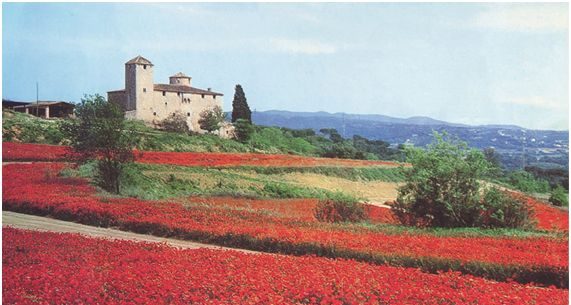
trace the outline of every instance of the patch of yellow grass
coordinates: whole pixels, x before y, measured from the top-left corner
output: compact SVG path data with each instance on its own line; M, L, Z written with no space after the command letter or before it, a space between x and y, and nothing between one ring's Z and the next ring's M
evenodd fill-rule
M284 181L301 186L322 188L331 191L341 191L360 198L365 198L372 202L383 203L386 201L396 199L397 195L397 189L400 185L399 183L376 181L353 181L341 178L309 173L290 173L279 176Z

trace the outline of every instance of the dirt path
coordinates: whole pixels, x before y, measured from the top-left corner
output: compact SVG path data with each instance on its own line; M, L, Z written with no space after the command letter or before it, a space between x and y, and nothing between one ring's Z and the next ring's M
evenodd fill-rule
M43 217L17 213L6 211L2 211L2 227L9 226L15 228L31 230L67 233L77 233L91 237L137 241L164 243L174 247L189 249L206 248L224 250L232 250L250 253L260 253L253 251L238 249L228 248L205 244L168 238L164 238L111 229L90 226Z

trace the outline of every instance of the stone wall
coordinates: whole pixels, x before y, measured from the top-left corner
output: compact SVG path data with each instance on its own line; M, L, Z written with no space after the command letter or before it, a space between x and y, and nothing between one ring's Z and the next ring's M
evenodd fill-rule
M128 118L141 120L151 124L156 125L177 111L186 116L189 127L192 131L202 132L199 126L198 121L200 117L200 113L206 109L210 109L216 106L223 106L222 96L218 95L204 94L196 94L167 91L154 91L153 69L153 65L135 64L125 64L125 91L108 91L108 101L119 105ZM190 86L190 78L178 77L172 77L168 80L172 84Z
M200 114L203 110L212 108L217 105L221 107L223 102L221 96L203 95L199 94L181 93L165 91L154 91L154 97L152 105L150 107L142 109L137 109L137 118L157 124L169 116L178 111L187 117L187 122L191 130L196 131L201 131L198 122Z

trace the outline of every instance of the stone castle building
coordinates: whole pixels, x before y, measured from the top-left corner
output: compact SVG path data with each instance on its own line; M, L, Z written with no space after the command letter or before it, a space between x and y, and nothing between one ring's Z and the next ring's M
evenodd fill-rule
M163 120L176 112L180 112L186 116L189 128L194 131L201 131L198 122L200 113L204 110L218 106L222 107L222 94L213 91L209 88L205 90L196 88L191 86L191 77L178 73L169 78L169 84L155 84L153 77L153 64L142 56L138 56L125 63L125 89L108 92L108 101L119 105L125 112L126 118L142 120L156 126Z

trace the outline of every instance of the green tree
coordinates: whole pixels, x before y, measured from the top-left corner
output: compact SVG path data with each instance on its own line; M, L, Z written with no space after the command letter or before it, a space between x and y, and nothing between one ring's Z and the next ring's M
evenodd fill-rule
M549 199L549 202L557 206L568 206L569 200L569 196L568 191L564 188L562 186L558 185L552 192Z
M396 216L405 224L445 227L512 227L525 226L528 221L529 210L526 206L513 200L507 195L497 189L483 190L480 182L488 173L490 166L481 151L468 148L466 143L455 139L451 139L448 135L435 133L435 141L425 150L417 148L407 148L407 157L412 166L405 170L405 184L399 190L397 201L392 209Z
M518 170L508 174L503 180L513 187L519 190L524 192L535 193L548 193L550 189L549 183L545 180L541 179L537 179L534 175L528 172L522 170Z
M337 130L333 128L324 128L319 130L322 134L326 135L331 141L335 143L339 143L343 142L343 137L339 134Z
M119 193L120 189L120 180L125 164L134 161L133 148L135 144L133 134L126 129L124 114L117 105L107 102L102 96L97 95L85 96L75 108L75 114L76 118L62 123L62 132L68 136L71 142L71 147L74 154L81 163L90 160L96 160L97 166L96 181L101 187L110 192Z
M167 131L183 133L185 133L189 131L189 127L188 125L186 116L181 112L180 111L176 111L163 120L159 124L161 128Z
M224 120L225 114L220 106L216 106L212 108L203 110L200 114L199 122L200 128L209 132L212 132L219 129L221 124Z
M486 159L490 165L491 165L489 174L493 177L497 177L500 176L502 172L501 167L501 161L500 163L501 158L494 148L490 147L483 149L483 153Z
M238 119L242 119L248 121L251 125L252 121L251 116L251 111L248 105L246 97L241 85L237 84L235 88L235 92L233 101L232 106L233 107L232 114L232 123L236 122Z
M234 123L235 131L235 136L238 141L242 143L245 143L249 141L251 137L254 132L254 128L250 122L244 119L239 119Z

